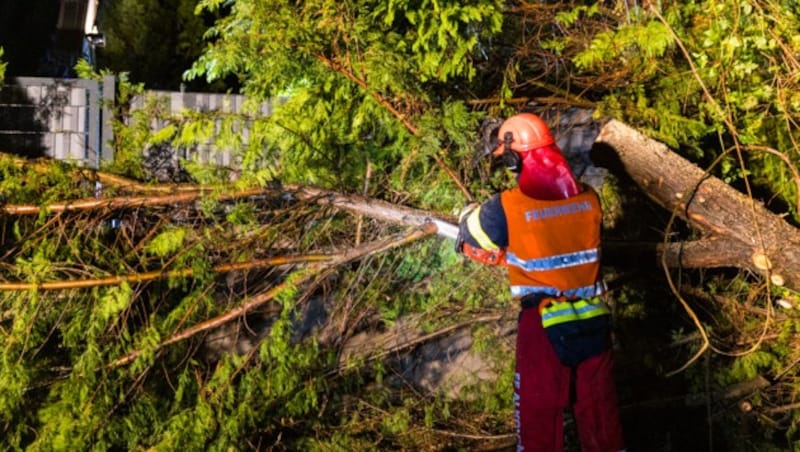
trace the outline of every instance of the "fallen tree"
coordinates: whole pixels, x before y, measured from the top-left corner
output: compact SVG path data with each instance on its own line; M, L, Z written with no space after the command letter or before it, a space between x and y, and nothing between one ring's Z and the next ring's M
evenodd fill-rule
M800 254L793 252L800 244L800 232L780 216L769 211L758 201L741 193L669 149L665 144L649 138L619 121L611 120L602 127L595 143L609 146L626 171L648 197L702 233L702 239L659 244L607 243L606 251L614 261L617 254L637 254L637 250L654 251L668 267L698 268L734 267L766 275L777 285L785 284L792 288L800 288ZM318 188L293 185L232 191L188 184L145 185L116 175L82 169L80 175L121 189L132 191L133 195L102 199L92 198L60 202L45 206L4 204L0 210L9 215L33 215L45 211L51 213L104 209L117 209L189 203L209 196L219 201L250 198L270 194L274 196L289 195L301 200L310 200L375 219L401 225L416 226L432 220L454 222L454 216L411 208L354 194L344 194Z
M794 252L800 245L800 232L780 216L769 211L758 201L741 193L682 157L658 141L650 139L625 124L613 120L603 125L596 143L610 146L626 171L648 197L702 233L702 239L659 244L606 244L611 260L618 254L635 254L637 249L654 250L668 267L701 268L735 267L766 275L777 285L785 284L792 288L800 288L800 254ZM53 213L102 209L115 209L190 203L209 196L217 200L245 199L267 194L293 196L300 200L310 200L375 219L401 225L416 226L434 220L453 222L454 216L411 208L354 194L344 194L318 188L293 185L226 192L217 188L192 185L144 185L117 176L80 170L82 174L116 187L134 191L135 195L101 199L92 198L61 202L46 206L5 204L0 210L9 215L33 215L45 211Z
M611 119L601 130L596 142L612 147L627 172L647 196L703 234L701 239L688 242L664 243L659 249L660 256L668 266L694 268L735 267L766 275L774 283L796 289L800 288L800 231L788 223L780 216L771 212L751 196L746 196L672 151L664 144L648 138L629 126Z
M209 273L230 274L228 285L237 289L224 297L216 293L214 310L204 314L190 308L179 324L164 324L159 336L136 342L126 342L124 348L108 346L119 339L113 322L98 342L104 369L113 374L131 371L135 379L145 380L149 368L176 353L194 353L204 337L206 343L227 325L236 323L245 331L250 313L267 316L262 307L270 303L270 322L280 312L274 299L292 288L279 283L291 274L285 269L268 274L264 269L282 266L294 269L290 287L317 273L346 273L353 259L377 258L385 249L371 247L399 227L422 228L423 233L397 243L417 243L432 232L428 223L434 220L455 221L451 215L415 209L371 198L296 185L270 186L239 190L193 185L146 185L101 173L75 170L83 180L100 181L114 196L59 200L41 205L5 203L0 208L5 219L25 217L47 222L48 227L34 227L26 237L31 239L59 237L71 240L70 234L53 232L59 227L85 234L96 229L98 218L113 218L119 211L139 231L113 239L127 250L119 255L135 255L152 242L156 232L174 221L203 226L186 211L197 211L205 200L229 206L241 203L261 206L267 199L275 212L259 219L266 230L292 227L289 239L285 234L254 253L250 235L225 230L231 225L222 223L214 232L242 240L236 243L208 242L208 266L180 267L171 256L160 269L154 257L123 261L130 274L109 275L113 267L100 267L90 252L51 270L42 279L15 281L8 276L21 273L10 264L27 241L14 242L5 251L5 277L0 289L21 300L27 293L63 291L47 299L53 313L52 329L64 329L61 318L77 318L80 309L73 303L61 302L78 298L77 292L121 285L127 289L96 293L131 294L117 312L106 319L131 318L141 309L140 322L146 325L151 314L138 293L158 293L157 279L166 279L171 286L181 281L207 278L199 293L210 292L220 285L209 279ZM628 172L648 196L708 237L688 243L666 243L661 249L663 259L671 266L696 267L736 267L783 276L788 285L797 284L797 265L788 246L778 250L779 239L797 244L797 231L770 212L655 142L613 120L604 126L597 141L613 148ZM477 360L469 327L497 322L513 330L513 315L507 316L501 311L468 312L451 324L439 324L431 330L426 319L391 324L375 321L371 310L359 305L356 299L338 299L326 315L327 334L336 340L319 343L340 353L334 364L307 369L308 375L347 373L353 364L409 360L418 362L428 356L445 356L429 366L406 367L407 378L434 392L443 388L454 394L461 388L451 382L467 380L453 369L467 369L477 375L476 381L494 379L497 374ZM304 226L336 217L346 218L347 228L329 234L333 248L304 243ZM370 218L370 242L360 248L353 247L353 226L361 216ZM267 349L274 338L262 337L245 355L255 369L271 370L272 363L255 358L258 349ZM27 314L7 304L0 319L23 326L26 314L34 320L37 310ZM68 375L77 375L67 360L46 370L58 373L43 384L51 385ZM759 215L753 226L736 224L745 211ZM310 289L318 290L335 278L311 278ZM158 221L138 223L137 215L158 217ZM308 303L304 295L298 299L297 308ZM458 353L454 352L451 339L459 341ZM433 376L448 375L448 382ZM88 264L77 270L75 262ZM270 278L254 277L256 271ZM186 250L193 242L186 238ZM260 284L240 289L256 281ZM191 265L194 258L181 262ZM758 252L767 258L759 261ZM67 277L53 280L54 275ZM464 304L454 297L453 303Z
M466 383L465 371L476 375L473 385L498 374L472 348L471 331L494 323L499 315L488 308L464 308L466 288L450 283L468 271L445 273L443 269L460 265L450 243L425 238L435 231L430 213L341 194L295 186L268 186L241 190L223 186L174 185L150 186L100 173L95 174L53 161L11 163L0 155L5 197L0 210L0 336L3 340L0 390L4 424L2 436L15 445L47 441L65 431L97 432L120 428L135 432L141 443L208 445L216 431L253 440L286 441L287 418L296 432L360 416L352 431L357 435L419 418L432 394L445 385L456 394ZM461 442L514 441L509 428L486 430L440 422L401 428L415 434L401 440L420 444L422 436L452 437ZM458 337L459 356L439 352ZM415 406L401 405L395 420L395 398L408 396ZM191 432L199 424L210 426L208 437ZM172 437L155 432L156 425L169 425ZM390 396L383 403L371 397L378 393ZM103 391L114 396L79 397ZM358 221L368 211L376 220ZM35 438L28 434L32 425L38 426ZM412 357L425 352L426 362ZM410 388L424 388L422 397ZM477 286L478 277L464 280ZM487 426L494 415L484 415ZM93 412L90 420L79 413Z

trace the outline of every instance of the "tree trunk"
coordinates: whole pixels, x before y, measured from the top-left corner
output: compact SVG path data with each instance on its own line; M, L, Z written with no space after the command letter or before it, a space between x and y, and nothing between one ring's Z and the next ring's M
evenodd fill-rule
M690 242L670 243L659 249L659 255L671 266L704 267L736 267L767 275L776 285L783 283L794 289L800 288L800 231L753 199L744 195L686 160L661 143L646 137L630 127L612 119L601 130L596 142L610 146L615 151L625 170L649 197L663 207L673 212L691 226L705 234L703 239Z

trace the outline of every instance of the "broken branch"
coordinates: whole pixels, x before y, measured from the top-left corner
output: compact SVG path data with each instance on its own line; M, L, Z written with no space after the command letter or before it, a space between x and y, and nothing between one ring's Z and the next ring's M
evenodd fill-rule
M238 318L272 300L280 293L288 288L310 281L334 267L371 255L380 253L395 248L403 246L436 233L436 226L432 224L425 224L404 234L397 235L385 240L368 243L362 246L351 249L330 261L313 264L298 272L296 276L242 303L239 307L174 334L155 346L153 351L157 351L168 346L190 338L200 333L220 326L234 319ZM108 364L112 368L127 365L143 354L145 350L135 350Z
M76 289L118 285L124 283L136 283L154 280L192 276L194 272L191 268L177 270L157 270L148 272L94 279L38 282L0 282L0 291L51 290ZM216 273L221 273L300 263L313 263L331 261L335 256L319 254L311 254L313 255L285 256L214 266L211 270Z

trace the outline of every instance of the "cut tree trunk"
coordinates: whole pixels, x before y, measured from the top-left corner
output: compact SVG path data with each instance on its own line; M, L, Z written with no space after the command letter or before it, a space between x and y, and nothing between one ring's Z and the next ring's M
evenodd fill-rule
M770 277L772 282L796 289L800 287L800 230L786 222L782 217L771 212L759 202L741 193L670 150L666 145L647 137L619 121L611 120L603 126L596 141L611 147L628 173L648 197L704 234L704 238L696 241L671 243L659 248L659 254L670 267L734 267L749 270Z

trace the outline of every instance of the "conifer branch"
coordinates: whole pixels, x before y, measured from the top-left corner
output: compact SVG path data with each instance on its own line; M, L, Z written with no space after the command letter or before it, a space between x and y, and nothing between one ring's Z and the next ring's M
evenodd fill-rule
M366 349L360 349L352 354L366 361L375 361L431 341L463 328L479 323L496 322L503 318L503 314L495 314L477 317L455 324L443 327L431 333L412 338L384 350ZM334 369L326 374L330 376L343 372L352 366L346 363L342 363Z
M753 145L745 145L741 148L746 151L760 151L768 153L775 156L781 160L792 174L796 189L796 211L800 213L800 172L787 155L767 146Z
M91 198L55 203L47 206L0 204L0 213L12 215L34 215L44 211L53 213L107 209L118 209L159 206L172 204L194 202L206 195L210 195L215 199L220 201L246 198L260 195L273 194L280 190L298 199L308 201L312 200L322 205L328 205L368 216L377 219L410 226L417 226L436 218L452 222L455 218L443 216L432 212L407 207L358 195L348 195L324 189L289 184L279 188L253 188L230 192L221 192L216 188L199 185L190 190L188 186L184 186L184 192L165 196L116 197L103 199ZM168 189L170 185L152 187L157 191Z
M192 184L157 184L153 185L143 184L136 180L119 175L89 168L76 168L74 173L91 181L97 181L109 186L139 192L153 192L172 193L186 191L194 191L198 189L196 185ZM48 158L41 158L34 160L28 160L11 155L4 152L0 152L0 156L6 158L19 168L25 168L29 167L38 173L44 173L55 161Z
M361 88L366 93L372 97L382 106L398 119L412 135L418 134L418 127L411 122L406 115L399 110L390 102L378 92L370 88L365 80L358 77L340 63L333 60L324 55L315 55L315 57L324 65L330 69L343 75Z
M118 285L124 283L137 283L160 279L187 277L194 275L194 270L189 268L178 270L167 270L163 269L148 272L93 279L52 281L42 282L0 282L0 291L54 290L77 289ZM284 256L214 266L211 271L217 273L225 273L233 271L241 271L267 267L303 263L312 263L325 262L333 259L333 255L317 254L308 254L310 255Z
M80 169L83 174L90 173L100 182L107 185L131 191L146 193L158 192L163 193L173 193L178 192L193 191L197 190L197 186L193 184L157 184L153 185L143 184L135 180L114 174L90 169ZM206 187L205 190L212 190L212 187Z
M196 190L187 190L181 193L161 196L142 196L103 198L89 198L51 204L44 207L33 205L18 205L8 204L0 206L0 213L11 215L36 215L43 211L53 213L96 210L103 209L119 209L160 206L169 204L193 202L205 195L210 195L215 199L219 201L245 198L265 194L267 190L260 188L255 188L230 192L221 192L215 195L206 189L200 188Z
M407 115L402 112L377 91L370 89L365 80L358 77L340 63L336 62L324 55L316 55L316 58L324 65L334 71L340 73L350 80L355 83L366 93L373 97L379 104L385 108L400 121L407 130L413 135L419 134L419 128L408 119ZM474 199L458 176L452 171L438 155L433 155L434 160L440 168L446 172L470 202Z
M793 403L767 409L766 412L769 414L780 414L793 411L800 409L800 402L795 402L797 403Z
M278 294L287 289L313 280L330 269L365 257L409 244L436 233L436 226L431 223L426 223L405 233L396 235L384 240L368 243L350 250L328 261L314 264L298 272L297 277L282 283L244 302L238 307L218 316L190 327L170 336L155 347L155 351L190 338L198 334L218 327L240 317L274 299ZM135 350L108 364L112 368L127 365L143 354L145 350Z

